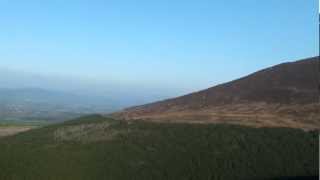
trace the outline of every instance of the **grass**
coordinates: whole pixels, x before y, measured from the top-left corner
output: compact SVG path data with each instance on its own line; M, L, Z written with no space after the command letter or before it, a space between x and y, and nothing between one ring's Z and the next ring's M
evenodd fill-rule
M13 136L0 139L0 180L9 180L101 180L105 179L114 180L212 180L235 179L239 180L246 179L317 179L318 173L318 133L284 128L262 128L258 129L231 125L177 124L164 124L141 122L128 123L114 120L95 115L85 117L72 121L36 129ZM67 128L72 128L83 125L85 133L79 135L79 131L67 131L72 138L56 138L55 132ZM118 132L110 138L100 138L112 133ZM92 131L92 128L101 127Z
M44 126L49 124L51 123L46 121L40 120L23 120L25 121L19 120L1 120L0 118L0 127L3 126Z

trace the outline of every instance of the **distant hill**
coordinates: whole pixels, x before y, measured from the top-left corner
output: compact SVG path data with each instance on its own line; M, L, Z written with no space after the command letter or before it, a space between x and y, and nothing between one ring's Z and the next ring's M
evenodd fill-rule
M124 111L114 114L115 117L129 119L146 119L158 121L164 121L203 122L226 122L240 124L259 126L278 126L304 128L311 129L316 128L320 128L320 108L316 103L318 100L318 92L317 87L319 78L318 75L318 57L314 57L293 62L284 63L262 70L245 77L201 91L176 98L126 109Z
M0 120L36 120L59 121L77 117L86 114L101 112L110 112L116 110L116 107L112 105L108 99L101 97L78 95L70 93L42 89L36 88L30 88L10 89L2 88L0 91Z
M61 76L54 74L47 73L49 74L27 72L18 70L2 68L0 64L0 89L39 89L39 88L47 91L56 92L71 92L68 94L80 94L90 98L99 97L94 99L102 99L107 101L108 106L104 107L109 109L109 105L118 109L156 101L159 100L170 97L174 94L180 94L179 90L155 91L156 87L147 87L136 84L127 84L119 82L113 82L109 80L97 80L87 79L83 77Z

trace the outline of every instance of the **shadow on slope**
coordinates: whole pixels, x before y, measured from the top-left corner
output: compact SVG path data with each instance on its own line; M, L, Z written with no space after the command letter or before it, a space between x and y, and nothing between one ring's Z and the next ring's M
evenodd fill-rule
M75 179L79 180L108 179L123 180L142 179L165 180L194 179L198 180L243 179L277 179L277 177L304 177L318 176L318 133L286 128L253 128L229 125L215 125L160 123L132 122L118 121L98 115L84 117L80 119L33 130L0 140L0 179L19 180L17 179L34 180L53 179L66 180ZM55 134L59 129L79 127L83 126L80 136L74 136L78 131L68 131L63 135L70 138L56 138ZM109 138L103 138L111 132L120 132Z

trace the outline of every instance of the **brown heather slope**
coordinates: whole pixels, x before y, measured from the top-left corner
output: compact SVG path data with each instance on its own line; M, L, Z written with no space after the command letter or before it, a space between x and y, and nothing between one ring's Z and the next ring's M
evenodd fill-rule
M280 64L257 72L243 78L223 84L201 91L176 98L130 108L124 110L124 111L112 114L115 117L129 120L140 119L161 122L179 122L202 123L230 123L260 127L262 126L279 127L288 127L308 129L320 129L320 107L317 103L318 99L318 92L317 88L318 82L318 57L314 57L298 61Z

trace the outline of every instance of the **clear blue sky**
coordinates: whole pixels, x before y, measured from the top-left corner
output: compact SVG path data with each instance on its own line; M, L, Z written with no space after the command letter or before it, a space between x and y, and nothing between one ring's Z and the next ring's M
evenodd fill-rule
M317 24L318 4L317 0L170 0L31 0L0 0L0 67L50 75L69 76L98 82L117 83L127 85L140 85L144 87L166 87L184 92L201 89L242 76L268 66L287 61L318 55L318 28Z

